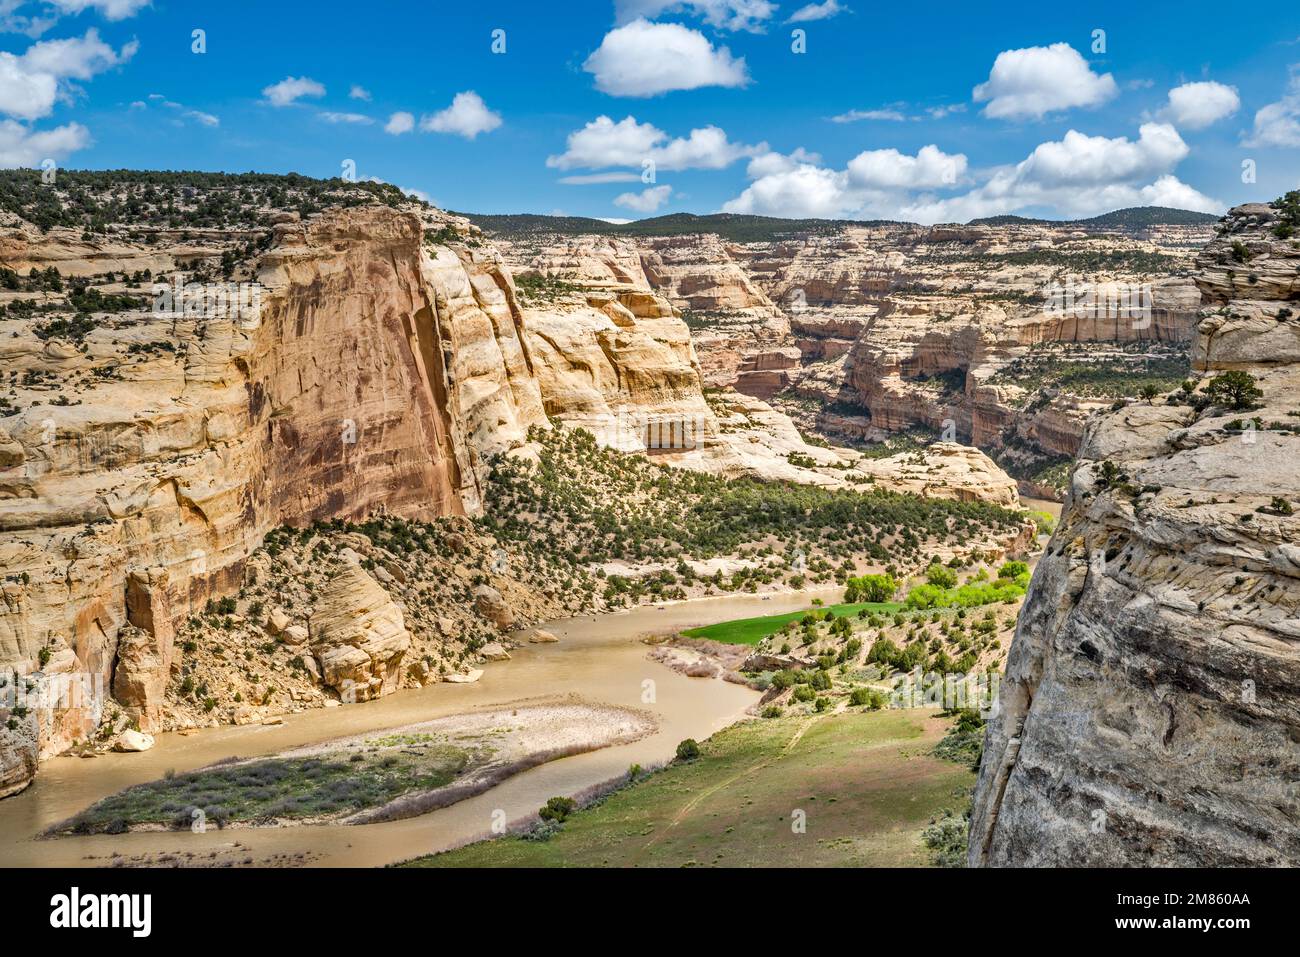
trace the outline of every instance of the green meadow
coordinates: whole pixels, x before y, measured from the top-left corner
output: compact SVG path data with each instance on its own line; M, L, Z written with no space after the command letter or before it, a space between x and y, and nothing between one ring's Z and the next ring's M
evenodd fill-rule
M864 609L871 613L892 615L903 607L899 602L868 602L835 605L801 610L782 614L734 620L682 631L684 636L737 644L757 644L761 639L777 632L790 621L798 621L810 612L823 616L828 610L837 617L854 616Z

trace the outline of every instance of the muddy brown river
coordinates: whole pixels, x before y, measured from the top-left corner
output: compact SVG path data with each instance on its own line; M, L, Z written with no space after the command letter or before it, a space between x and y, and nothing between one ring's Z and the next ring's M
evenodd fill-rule
M551 796L572 795L623 774L633 762L648 766L671 758L678 742L687 737L701 739L735 721L758 697L756 691L720 680L685 677L646 657L645 634L808 607L812 597L837 598L838 588L792 594L732 596L642 608L598 617L560 620L542 625L561 639L558 643L520 646L511 661L487 664L482 679L472 684L439 683L422 689L400 691L380 701L284 716L284 725L212 728L188 736L160 734L153 750L137 754L108 754L92 759L57 757L45 762L30 788L0 803L0 866L103 866L115 852L129 858L167 853L226 854L239 841L238 857L264 861L277 855L302 856L317 866L377 866L452 847L490 833L494 819L516 820L534 812ZM572 693L592 702L646 708L661 722L658 732L631 744L561 759L521 773L479 796L422 816L388 823L356 826L331 825L174 832L150 832L38 840L35 835L113 792L163 776L165 770L188 771L230 756L251 757L348 735L399 726L489 705L501 705ZM654 682L654 702L642 700L646 681Z

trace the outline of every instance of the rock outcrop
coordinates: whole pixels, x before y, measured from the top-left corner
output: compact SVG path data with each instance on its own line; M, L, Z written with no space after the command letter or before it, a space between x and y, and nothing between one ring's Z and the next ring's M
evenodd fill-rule
M1300 864L1300 552L1300 484L1295 467L1300 448L1300 244L1288 237L1298 217L1294 193L1286 205L1240 207L1227 214L1218 237L1199 257L1197 282L1205 302L1191 355L1202 374L1196 394L1129 406L1091 421L1085 434L1061 521L1032 579L1008 661L998 712L989 724L972 813L969 852L971 865L1267 866Z
M411 636L405 625L402 612L379 583L359 566L345 562L337 575L330 580L309 620L310 647L325 684L337 690L345 701L366 701L397 690L403 658L411 644Z
M886 457L860 459L853 468L886 488L930 498L947 498L959 501L980 501L1011 508L1020 507L1017 483L979 449L954 443L936 442L919 451Z

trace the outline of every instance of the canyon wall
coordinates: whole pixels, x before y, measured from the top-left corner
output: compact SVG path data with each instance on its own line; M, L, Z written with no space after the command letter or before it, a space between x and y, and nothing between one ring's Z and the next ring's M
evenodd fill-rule
M206 602L235 588L244 562L272 526L385 513L424 519L476 511L488 455L523 441L528 426L546 422L508 276L494 262L424 244L420 218L379 206L336 211L305 225L287 217L258 267L263 299L257 314L200 318L183 310L108 315L80 346L32 335L27 320L0 321L0 367L35 383L58 383L17 414L0 420L0 563L6 572L0 609L0 665L26 673L56 696L84 698L84 705L31 712L41 757L86 737L98 723L102 698L92 691L110 689L146 730L151 726L172 665L171 628ZM39 265L41 249L22 249L11 234L10 252ZM113 261L131 263L132 249L117 249Z
M1300 483L1295 466L1300 449L1300 249L1278 223L1296 210L1256 205L1234 208L1198 261L1196 280L1205 301L1193 348L1193 367L1202 373L1196 395L1129 405L1088 423L1063 515L1032 580L1009 656L997 714L989 723L971 818L969 861L974 866L1263 866L1300 864L1300 551ZM1234 397L1224 372L1247 373Z

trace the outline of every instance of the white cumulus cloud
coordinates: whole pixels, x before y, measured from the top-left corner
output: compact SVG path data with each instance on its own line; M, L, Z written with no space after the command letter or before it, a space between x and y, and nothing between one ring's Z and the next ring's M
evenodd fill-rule
M88 9L94 9L110 21L122 20L133 16L140 10L150 5L150 0L45 0L64 14L76 14Z
M896 108L882 108L881 109L861 110L855 109L830 117L831 121L840 124L856 122L864 120L901 122L906 120L907 116Z
M843 6L835 0L825 0L821 3L811 3L799 8L785 22L792 23L809 22L831 18L843 12L848 12L848 8Z
M90 144L89 130L79 124L72 123L43 131L33 131L24 125L13 120L0 120L0 168L36 167L47 158L59 160Z
M1166 123L1146 123L1141 126L1136 142L1124 137L1089 136L1070 129L1061 140L1040 144L1020 166L1022 178L1050 186L1065 185L1093 185L1147 177L1169 170L1188 155L1189 149L1174 127Z
M399 135L413 131L415 124L415 120L413 114L402 111L392 113L384 127L385 132L394 135Z
M656 211L670 198L672 190L667 184L648 188L640 192L626 192L621 194L614 199L614 204L643 213L651 213Z
M1137 141L1122 137L1089 136L1070 129L1061 140L1040 144L1020 163L995 169L982 184L962 195L949 198L919 197L899 210L906 217L922 222L957 221L1021 211L1031 207L1048 209L1065 218L1086 217L1129 206L1162 205L1213 213L1222 212L1225 205L1177 179L1172 170L1188 153L1188 148L1170 124L1148 123L1141 126Z
M374 122L372 118L366 115L352 112L323 111L318 114L322 120L335 124L369 125Z
M323 85L307 77L298 78L290 76L277 83L263 88L262 93L273 106L280 107L291 105L301 98L310 97L316 98L324 95L326 91Z
M1118 88L1111 74L1098 75L1075 49L1063 42L1044 47L1033 47L1003 51L997 56L988 80L973 89L973 100L988 103L983 112L988 117L1006 119L1038 119L1049 113L1079 107L1097 107L1118 95Z
M913 156L894 149L865 151L852 158L843 170L823 168L817 155L800 149L789 155L765 154L750 162L748 173L755 179L740 195L723 206L723 211L791 217L843 218L890 218L909 201L910 194L918 190L955 187L967 173L967 158L962 154L947 154L935 145L926 145Z
M724 211L792 217L895 219L925 223L962 221L1034 208L1068 218L1089 216L1128 206L1159 205L1216 213L1225 206L1178 179L1172 171L1188 154L1187 146L1170 123L1144 123L1137 138L1089 136L1070 129L1060 140L1041 143L1021 162L978 172L971 171L964 154L950 154L931 144L910 155L891 148L860 152L841 170L823 167L815 155L800 150L788 155L770 153L754 158L748 169L752 182L741 194L723 206Z
M744 57L734 58L727 47L714 47L702 33L674 23L652 23L644 19L637 19L606 34L598 48L584 61L583 70L594 75L597 90L616 96L647 97L666 92L712 86L744 87L749 81Z
M932 144L921 148L915 156L908 156L893 148L861 152L848 163L847 171L853 184L875 189L910 189L933 188L955 185L966 173L967 159L964 154L948 155Z
M1272 147L1300 147L1300 63L1291 66L1291 74L1288 88L1282 98L1259 109L1254 116L1253 130L1244 143L1249 146Z
M640 179L640 174L633 172L605 172L607 173L584 174L561 177L557 182L567 185L585 185L615 183L635 182Z
M371 93L362 86L354 84L349 91L349 98L355 99L368 102L372 99Z
M96 30L90 28L83 37L44 41L33 44L21 56L0 50L0 113L26 120L33 120L49 115L59 98L70 96L73 90L66 84L68 80L88 80L96 75L130 60L139 46L133 41L117 51L100 39Z
M762 32L764 28L763 23L775 13L776 5L768 0L616 0L616 22L621 25L640 18L653 19L664 13L687 13L703 19L707 24L716 28L735 31Z
M1187 83L1170 90L1168 94L1168 104L1162 113L1180 128L1195 130L1204 128L1222 119L1232 116L1240 108L1240 99L1236 88L1213 81L1200 81Z
M724 130L714 126L693 129L687 136L674 138L651 124L638 122L632 115L616 122L604 114L568 135L565 153L548 157L546 166L559 169L625 167L641 167L647 160L663 170L680 170L690 168L721 169L740 159L766 151L766 145L752 146L731 142Z
M500 115L490 110L480 96L475 91L466 91L456 94L450 106L432 115L421 117L419 129L426 131L455 134L472 140L481 133L489 132L501 126L502 122Z

